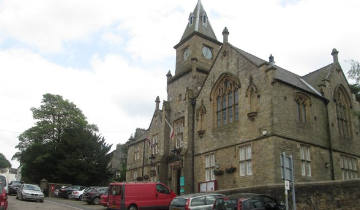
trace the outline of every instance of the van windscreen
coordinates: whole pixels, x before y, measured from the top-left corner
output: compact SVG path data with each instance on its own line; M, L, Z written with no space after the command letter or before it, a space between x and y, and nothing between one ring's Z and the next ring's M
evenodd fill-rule
M186 203L187 200L183 198L174 198L171 203L171 206L183 207L187 204Z

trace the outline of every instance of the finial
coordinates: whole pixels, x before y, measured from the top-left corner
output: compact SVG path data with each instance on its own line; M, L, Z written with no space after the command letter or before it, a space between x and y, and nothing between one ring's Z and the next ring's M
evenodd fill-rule
M227 43L228 42L228 38L229 32L227 28L228 27L225 27L222 33L223 35L223 43Z
M156 105L156 110L159 110L160 99L159 96L157 96L155 101Z
M331 55L333 56L333 63L338 63L338 53L339 53L335 47L332 51Z
M269 62L270 64L274 64L275 63L274 58L274 57L271 53L269 57Z

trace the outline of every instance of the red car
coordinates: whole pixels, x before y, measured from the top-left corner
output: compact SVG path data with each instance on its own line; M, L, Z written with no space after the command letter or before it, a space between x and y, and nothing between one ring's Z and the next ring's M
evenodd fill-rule
M4 176L0 175L0 194L1 192L0 197L0 210L6 210L8 206L7 195L6 188L5 190L6 182L6 178Z
M138 183L111 183L109 187L108 200L108 208L113 209L125 209L129 210L148 209L155 209L159 210L164 209L168 209L171 201L177 195L172 191L165 185L161 183L152 182L148 182L144 183L140 182Z
M100 196L100 205L105 206L103 207L108 207L108 194L104 194Z
M285 209L284 205L280 204L274 199L268 196L260 194L248 193L237 193L239 194L235 194L225 197L216 199L213 208L213 210L283 210Z

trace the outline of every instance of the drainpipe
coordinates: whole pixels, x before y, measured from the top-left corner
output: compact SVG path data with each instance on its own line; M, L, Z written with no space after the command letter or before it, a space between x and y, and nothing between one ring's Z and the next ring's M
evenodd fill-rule
M331 132L329 116L329 109L328 107L329 101L324 102L326 103L326 108L327 110L326 115L328 123L326 124L328 124L327 128L328 136L329 145L330 161L331 178L333 180L335 180L334 170L333 153L331 137Z
M145 146L146 140L144 140L143 147L143 159L142 163L143 161L142 166L142 177L144 177L144 171L145 157Z
M196 100L194 97L191 101L192 109L192 141L192 183L193 188L192 190L194 194L195 190L195 168L194 164L195 160L194 161L195 151L194 153L195 147L194 137L195 129L195 112Z

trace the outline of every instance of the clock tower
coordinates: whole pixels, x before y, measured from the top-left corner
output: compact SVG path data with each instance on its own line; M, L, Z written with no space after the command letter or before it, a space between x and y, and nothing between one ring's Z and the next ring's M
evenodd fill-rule
M187 25L179 43L173 47L176 49L176 65L175 76L179 76L187 72L191 71L202 72L207 74L222 44L222 43L218 41L212 28L205 10L204 9L200 0L199 0L193 12L189 16Z

